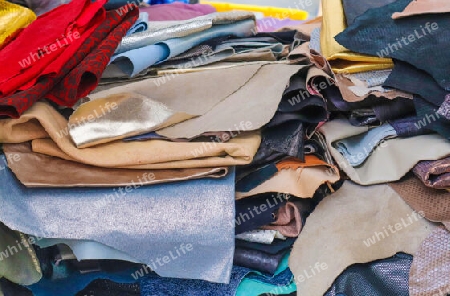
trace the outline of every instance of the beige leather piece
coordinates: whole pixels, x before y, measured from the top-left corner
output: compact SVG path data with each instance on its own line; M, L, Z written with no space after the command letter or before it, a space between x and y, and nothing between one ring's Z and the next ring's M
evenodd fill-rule
M353 126L345 119L335 119L321 126L319 131L325 136L328 148L330 152L340 169L346 173L350 179L356 183L363 185L369 185L397 181L413 168L415 164L421 160L431 160L440 159L450 155L450 144L447 140L436 134L415 136L410 138L400 138L390 139L378 146L361 166L357 167L352 167L347 161L331 144L336 141L369 131L367 127L357 127Z
M330 183L334 183L339 180L339 176L337 172L329 167L325 166L317 166L313 167L309 167L294 169L283 169L268 180L248 192L236 192L236 200L262 193L272 192L276 192L294 195L294 196L302 198L312 198L317 189L323 184L328 182Z
M392 19L398 19L412 16L416 15L427 14L446 13L450 12L450 2L445 0L412 0L408 6L401 12L396 12L392 14Z
M0 143L20 143L36 139L49 137L47 133L38 120L34 119L24 120L13 120L7 119L1 120L0 118ZM20 122L22 124L16 124Z
M439 227L432 232L425 240L418 251L414 256L410 271L409 284L409 291L410 296L429 296L450 294L450 232L443 227Z
M158 140L127 142L117 141L90 148L77 149L68 134L67 120L62 117L54 108L43 102L38 102L18 119L10 119L12 125L19 125L33 119L37 119L44 128L51 139L37 139L32 141L32 151L78 162L101 167L128 168L150 169L216 167L246 164L251 162L259 146L261 139L259 131L236 134L234 138L225 143L207 142L174 142ZM0 129L0 138L8 140L13 136Z
M156 132L163 136L174 139L179 138L192 138L205 132L234 130L257 130L270 121L277 109L283 93L290 78L304 66L297 65L275 64L246 64L239 66L217 70L209 70L174 76L164 83L157 86L158 78L153 78L110 89L91 95L92 99L100 98L114 94L126 92L131 92L143 95L163 104L172 110L198 116L169 127L160 129ZM247 124L244 129L241 124ZM275 80L273 73L277 73Z
M404 98L412 99L414 95L407 93L403 92L399 90L393 90L385 92L375 91L371 91L367 94L362 96L357 96L349 87L355 87L355 85L350 79L346 77L342 74L335 75L336 83L341 93L344 100L348 102L359 102L365 99L370 96L374 96L379 98L383 98L391 100L399 97Z
M346 181L340 189L323 200L310 215L299 237L295 243L289 259L289 266L295 277L297 288L297 296L322 296L341 273L349 266L356 263L365 263L393 256L398 252L413 254L417 252L423 240L437 227L421 217L416 213L387 185L378 185L365 187ZM318 270L314 269L315 275L312 275L311 269L315 266L325 266ZM367 243L369 239L373 240L374 244ZM390 225L394 232L393 234L389 229ZM389 235L384 234L385 229ZM380 233L377 239L376 233ZM309 275L308 279L305 273Z
M205 178L217 178L225 176L229 169L225 167L219 168L194 168L190 169L150 170L117 169L113 168L101 168L46 155L32 152L30 143L22 143L20 144L4 144L3 149L8 160L8 165L21 183L28 187L102 187L133 186L136 188L145 185L164 183L194 179ZM13 161L15 157L19 157L20 161Z
M302 227L302 220L300 211L298 207L292 202L288 202L278 210L277 215L276 221L267 226L260 227L261 229L270 230L275 230L280 232L283 236L290 237L297 237L301 231Z

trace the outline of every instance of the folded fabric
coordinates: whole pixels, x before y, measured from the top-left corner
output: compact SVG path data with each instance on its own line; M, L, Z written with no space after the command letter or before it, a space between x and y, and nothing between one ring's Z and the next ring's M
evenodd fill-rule
M240 283L235 295L238 296L245 296L249 294L249 291L251 291L251 295L258 295L262 293L268 293L271 295L277 295L281 293L288 293L296 290L296 286L293 279L293 275L288 266L288 262L290 254L286 253L280 262L273 276L254 271L246 276Z
M409 254L415 254L421 243L433 230L436 226L422 218L421 214L414 212L388 185L378 185L366 187L356 185L346 180L342 188L321 202L311 214L293 248L289 262L289 266L294 274L297 286L297 295L324 295L337 277L348 267L356 263L365 263L392 256L399 252L405 252Z
M0 49L8 44L20 31L31 23L36 19L36 15L29 9L9 2L4 0L0 0L0 26L2 29L0 36Z
M8 165L21 183L28 187L111 187L124 186L119 190L130 190L131 186L135 188L147 185L203 178L219 178L225 176L229 170L225 167L221 168L202 168L159 170L144 170L101 168L46 155L32 152L30 143L24 143L20 144L4 144L3 146L6 157L9 161Z
M281 240L287 239L281 233L275 230L253 230L245 232L237 234L236 235L236 239L240 239L248 242L259 243L269 245L273 243L275 239L283 239Z
M233 264L239 266L245 267L254 270L273 275L277 269L282 259L289 250L280 251L279 253L275 254L269 254L258 250L236 247L235 251L234 256Z
M154 100L162 103L172 110L199 116L175 125L158 130L157 133L168 138L192 138L208 131L232 131L255 130L260 128L271 120L275 113L283 92L290 77L303 67L295 65L271 64L252 64L217 70L209 70L193 73L177 75L161 83L160 78L153 78L113 88L90 95L91 99L102 98L112 94L127 92L137 93L145 96L149 96ZM277 73L277 80L273 79L273 72ZM222 81L219 86L216 81ZM180 92L180 87L186 91Z
M277 163L278 173L266 181L247 192L236 192L236 199L240 199L259 194L273 192L277 192L291 195L302 198L312 198L317 189L323 184L332 184L336 182L340 179L339 172L337 168L321 160L316 155L305 155L305 163L292 158Z
M449 157L433 161L422 161L416 164L413 170L414 173L426 186L437 189L443 189L450 188L450 158Z
M185 20L204 15L216 12L216 10L213 6L205 4L186 4L179 2L174 2L170 4L153 5L146 7L141 7L138 9L142 12L147 12L151 21L160 21L181 20Z
M403 11L393 13L392 16L393 19L397 19L407 17L418 15L426 14L445 13L450 12L450 4L448 1L440 0L416 0L410 2Z
M283 235L287 237L297 237L300 233L306 217L310 214L313 209L313 203L309 200L303 199L301 200L296 200L288 202L284 206L280 208L276 214L276 220L267 226L263 226L262 229L273 230L277 230Z
M336 150L332 143L339 140L368 132L368 127L354 127L345 119L336 118L320 127L319 131L325 136L329 151L339 166L348 176L353 181L362 185L368 185L395 181L400 179L420 161L424 159L439 159L450 155L450 145L447 140L437 135L424 135L408 138L400 138L390 139L385 147L381 147L373 152L369 158L360 167L352 167L339 151ZM422 144L427 142L427 146ZM432 151L428 147L433 147ZM415 146L414 150L410 149Z
M24 234L9 228L2 223L0 223L0 238L1 236L0 245L0 278L3 277L15 283L26 285L32 284L39 281L43 275L33 247L32 246L32 241Z
M0 220L10 227L38 237L90 240L96 241L131 255L139 261L145 263L152 269L162 276L199 279L224 283L228 282L230 273L234 248L234 170L222 179L195 180L167 185L144 186L119 194L116 190L96 188L85 188L76 190L61 188L29 189L20 184L8 169L0 170ZM24 217L19 221L18 216Z
M69 138L67 122L54 108L43 102L38 102L19 119L12 119L0 121L0 125L9 127L0 129L0 142L15 142L15 133L9 134L13 130L22 130L21 123L32 121L36 125L40 124L44 127L51 139L37 139L32 141L32 151L73 161L100 167L146 169L215 167L220 163L224 166L236 164L245 164L250 162L260 142L260 138L258 132L242 133L226 143L199 143L177 143L160 140L155 140L135 142L123 142L119 141L93 148L77 149ZM155 152L149 155L147 151Z
M442 57L440 53L444 51L449 45L449 41L444 32L450 27L450 21L447 14L426 14L395 20L391 18L392 13L403 11L412 0L400 0L379 8L371 9L355 20L355 22L344 31L335 37L336 41L349 49L359 53L375 55L394 58L407 62L416 67L424 70L432 76L442 88L450 90L450 82L447 73L443 70L450 66L450 59Z
M383 148L382 144L389 145L384 141L397 137L395 129L389 124L385 123L383 125L369 129L367 133L362 134L339 140L333 143L336 150L340 152L349 164L354 167L358 167L365 162L367 158L371 155L373 151L379 147Z
M139 17L138 19L128 31L127 30L126 36L128 36L135 33L146 31L148 28L148 13L144 12L140 12L142 13L139 13Z
M270 224L275 220L274 217L277 210L286 203L287 195L276 193L269 193L247 197L249 198L241 199L236 201L236 213L235 218L236 234L239 234L248 231L254 230L261 226Z
M429 220L435 222L442 222L448 227L450 224L450 193L442 190L437 190L427 187L418 179L412 174L408 174L405 178L398 182L391 183L389 184L401 197L407 204L416 211L421 211L424 213L424 217Z
M321 30L321 52L324 57L329 60L335 73L353 73L366 71L388 69L393 67L392 61L389 59L376 56L368 56L353 52L345 48L336 42L335 36L346 29L346 25L343 5L341 1L325 1L322 3L323 19Z
M226 24L216 25L207 30L192 34L186 37L174 38L159 42L155 44L130 50L116 55L111 58L111 63L113 63L130 77L134 77L142 71L151 66L165 61L186 51L207 40L217 37L232 35L239 37L247 37L252 35L254 31L255 23L253 19L245 19L234 23Z
M343 6L345 12L345 16L346 22L348 27L349 26L354 23L355 19L359 16L363 14L368 10L374 8L381 7L385 5L389 4L395 1L396 0L383 0L375 2L367 0L360 1L352 0L342 0Z
M418 250L414 255L409 276L409 295L414 296L421 296L444 295L450 293L450 232L443 228L437 228L426 238Z
M193 18L183 21L167 21L149 22L149 28L144 32L134 34L123 38L115 53L119 54L127 51L144 47L169 39L190 36L196 33L204 31L211 28L216 25L229 24L248 19L254 19L254 15L248 12L242 11L233 11L231 12L225 12L213 13Z
M68 105L72 106L79 98L95 88L98 76L103 70L118 43L137 18L138 10L133 10L126 14L120 16L113 11L106 14L106 19L85 39L81 37L72 41L71 46L77 46L77 51L73 53L68 50L63 53L71 56L67 59L63 56L64 60L56 59L52 65L57 61L62 64L56 73L50 76L46 75L41 77L35 84L26 90L15 93L6 97L0 98L0 106L5 106L0 109L0 115L5 115L10 117L17 118L37 101L47 97L62 105ZM51 20L48 23L54 24Z
M274 254L278 253L283 250L290 249L294 243L296 239L294 238L287 238L284 240L280 239L276 239L269 245L260 243L250 242L244 240L238 239L235 240L235 246L244 248L249 249L259 250L265 252L265 253Z
M75 0L68 4L62 5L53 10L48 13L41 16L27 27L21 33L16 39L1 50L0 64L4 65L0 74L0 96L4 97L12 94L19 89L25 90L34 85L38 78L44 75L56 74L68 60L77 50L81 44L105 19L105 11L102 6L105 2L105 0L94 2L83 0ZM38 34L44 30L47 34Z
M347 268L335 281L332 286L324 296L357 296L361 295L374 296L394 295L403 296L409 296L408 285L409 273L413 259L411 255L402 253L398 253L393 257L379 260L364 264L355 264Z

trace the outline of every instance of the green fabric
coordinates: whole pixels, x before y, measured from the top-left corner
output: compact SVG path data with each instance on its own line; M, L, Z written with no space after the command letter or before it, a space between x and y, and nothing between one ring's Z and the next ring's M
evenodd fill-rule
M249 279L246 276L241 282L236 292L236 296L255 296L260 295L266 293L275 294L273 295L282 294L288 294L293 292L297 290L296 285L294 280L292 279L289 285L285 286L277 286L260 282L260 281ZM274 275L277 275L282 272L288 268L288 263L290 252L284 256L277 269ZM256 271L255 271L255 273L262 274Z
M5 226L4 224L0 223L0 277L4 277L12 282L23 285L29 285L37 282L41 279L42 275L39 263L33 247L28 243L33 241L20 232L14 231Z

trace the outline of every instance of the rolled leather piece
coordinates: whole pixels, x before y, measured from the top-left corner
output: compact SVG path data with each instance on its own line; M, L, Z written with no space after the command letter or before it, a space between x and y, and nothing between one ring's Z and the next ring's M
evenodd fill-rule
M281 251L276 254L270 254L260 251L248 249L237 247L235 250L233 264L240 266L245 267L273 275L275 272L283 257L289 250Z
M30 143L22 143L18 144L3 144L4 152L8 160L8 165L22 184L28 187L114 187L121 186L125 187L130 186L138 187L147 185L203 178L207 177L214 178L219 178L225 176L229 169L225 167L219 168L204 168L148 170L104 168L92 166L42 154L32 152Z

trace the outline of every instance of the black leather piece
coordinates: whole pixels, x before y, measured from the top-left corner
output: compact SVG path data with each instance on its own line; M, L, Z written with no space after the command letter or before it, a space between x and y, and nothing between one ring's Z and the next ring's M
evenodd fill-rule
M270 254L260 251L238 247L235 251L233 264L240 266L245 267L273 275L275 272L284 255L288 252L288 250L282 251L276 254Z

